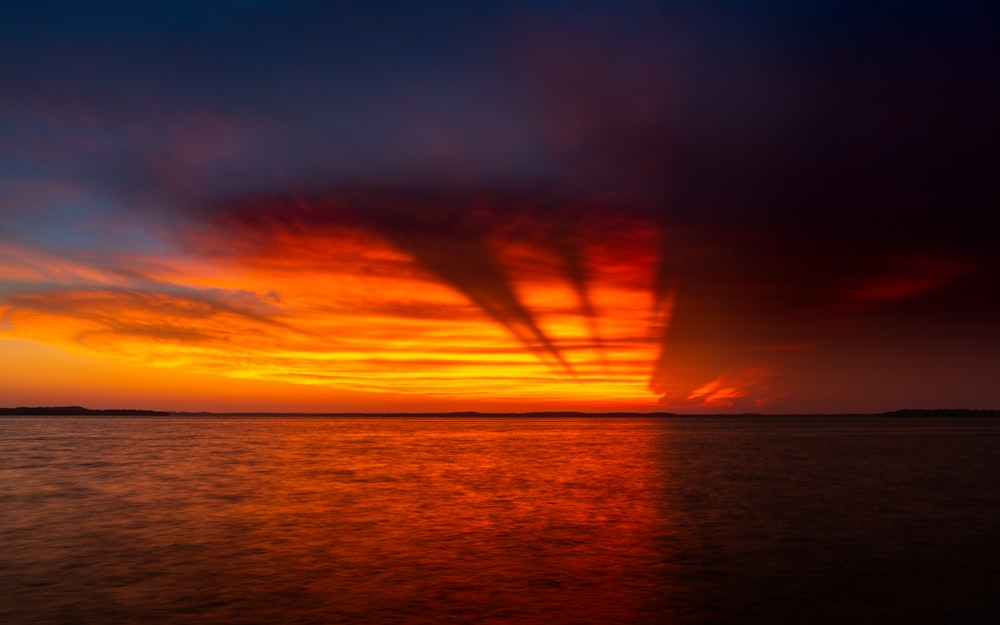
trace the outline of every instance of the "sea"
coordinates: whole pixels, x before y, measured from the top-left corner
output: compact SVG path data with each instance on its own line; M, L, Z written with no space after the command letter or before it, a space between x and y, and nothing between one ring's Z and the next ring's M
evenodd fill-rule
M1000 419L968 417L642 417L407 416L269 417L228 415L151 417L0 417L0 622L9 625L71 624L380 624L828 624L1000 623Z

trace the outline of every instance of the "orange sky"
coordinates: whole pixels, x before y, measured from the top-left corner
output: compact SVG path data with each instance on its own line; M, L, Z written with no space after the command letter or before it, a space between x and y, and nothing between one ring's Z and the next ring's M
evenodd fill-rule
M796 283L792 302L775 306L775 293L789 288L787 276L756 248L693 229L665 232L640 215L588 209L563 220L511 209L480 212L476 227L432 229L420 236L424 218L396 227L355 221L331 208L339 199L272 200L182 229L169 248L112 253L57 253L6 242L1 249L0 280L20 286L2 300L4 358L0 362L0 390L9 405L67 404L188 410L253 411L618 410L700 412L804 410L810 406L800 398L822 380L794 378L805 362L835 347L829 337L848 334L879 310L928 295L976 270L957 260L900 256L814 294ZM835 401L814 409L850 410L851 402Z
M279 229L268 233L266 244L251 240L211 241L215 233L195 233L202 255L130 257L113 266L100 266L87 257L74 258L6 246L3 280L53 281L59 288L20 293L8 299L4 311L7 358L3 359L5 393L23 403L88 400L103 405L112 399L175 409L273 409L326 410L545 409L582 408L594 410L649 409L658 406L649 388L649 372L659 345L653 333L650 293L655 245L648 233L624 232L629 253L613 256L596 244L588 253L590 316L580 313L579 298L552 256L532 245L493 241L518 298L539 328L537 337L517 323L501 324L374 234L349 227L297 232ZM552 342L552 351L542 346L540 336ZM146 288L136 288L136 271Z

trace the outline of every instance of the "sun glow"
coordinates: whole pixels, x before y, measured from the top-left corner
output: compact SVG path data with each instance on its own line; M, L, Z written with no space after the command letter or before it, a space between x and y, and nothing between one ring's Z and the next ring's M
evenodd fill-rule
M566 275L562 261L542 248L508 240L492 241L519 308L484 308L469 300L464 284L449 284L382 236L362 228L339 226L307 229L281 228L222 233L215 231L190 233L185 253L128 259L129 272L95 259L66 256L32 257L7 265L4 277L23 281L45 277L54 285L46 290L24 290L9 297L3 320L13 336L159 368L168 367L251 380L270 380L377 393L406 393L475 400L503 398L560 405L651 405L647 378L658 347L649 337L650 286L654 271L652 251L615 257L597 246L579 248L581 257L592 258L585 290Z
M289 389L322 388L380 398L393 395L455 402L454 407L502 401L507 408L606 410L617 409L703 411L760 409L785 392L777 383L791 355L810 349L800 319L822 317L824 305L834 318L921 294L969 271L965 265L899 259L866 280L805 313L782 301L775 277L724 250L740 250L740 241L716 241L709 232L666 230L665 225L638 211L550 211L504 203L492 207L455 203L454 199L359 194L352 198L264 198L213 212L171 232L148 251L56 251L5 243L0 249L0 331L8 338L23 339L143 367L154 377L167 369L251 382L285 384Z

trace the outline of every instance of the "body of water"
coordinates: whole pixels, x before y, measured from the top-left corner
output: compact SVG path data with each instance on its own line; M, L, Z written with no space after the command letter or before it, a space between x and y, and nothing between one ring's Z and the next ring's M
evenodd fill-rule
M743 417L682 418L364 417L348 418L118 417L0 417L0 622L10 625L167 623L232 624L469 624L907 623L1000 622L1000 421L981 418Z

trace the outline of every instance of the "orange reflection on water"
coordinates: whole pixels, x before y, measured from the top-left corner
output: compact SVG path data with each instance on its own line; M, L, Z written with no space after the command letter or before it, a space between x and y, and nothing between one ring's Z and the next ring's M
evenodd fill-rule
M255 470L251 499L232 511L253 530L244 538L259 555L250 576L274 574L290 593L308 596L318 610L330 610L347 622L655 623L670 609L680 590L669 578L661 540L670 527L662 501L662 460L657 453L657 425L652 421L490 419L456 420L393 419L389 428L383 420L347 420L340 422L297 422L268 444L267 470Z

